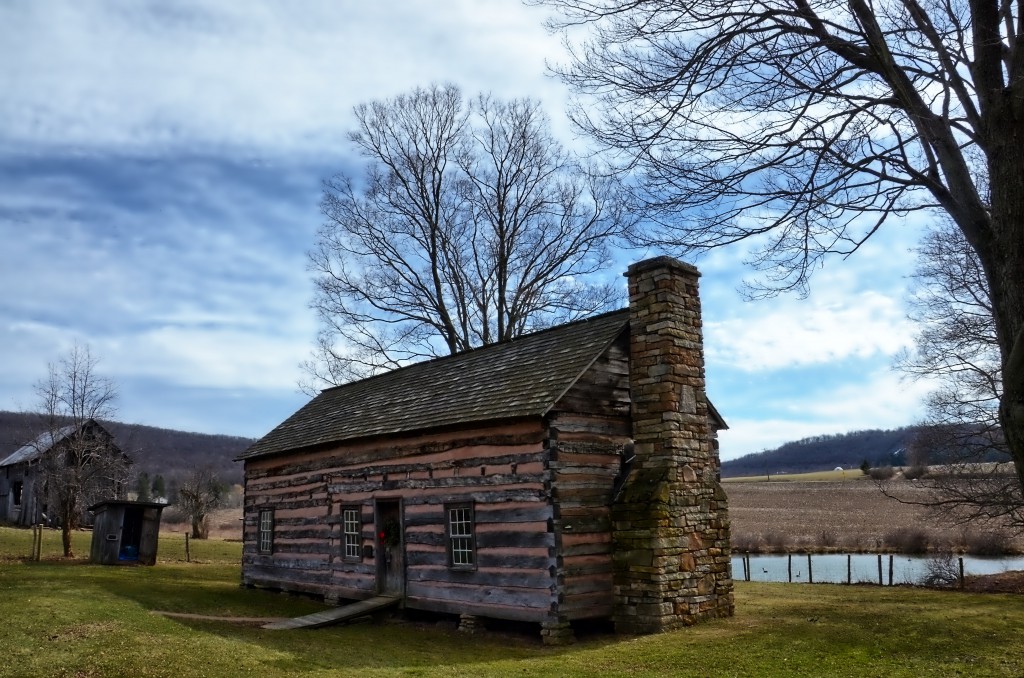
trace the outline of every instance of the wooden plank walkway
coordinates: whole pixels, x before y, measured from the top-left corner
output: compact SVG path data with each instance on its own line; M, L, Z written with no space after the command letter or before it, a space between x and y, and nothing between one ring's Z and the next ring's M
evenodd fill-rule
M397 605L402 598L399 596L382 595L365 600L300 617L287 619L264 624L262 629L281 630L301 628L316 628L352 619Z
M233 623L262 625L268 623L285 621L288 618L276 617L248 617L216 616L187 613L181 613L165 611L151 610L151 614L161 615L169 618L180 619L204 621L212 621Z

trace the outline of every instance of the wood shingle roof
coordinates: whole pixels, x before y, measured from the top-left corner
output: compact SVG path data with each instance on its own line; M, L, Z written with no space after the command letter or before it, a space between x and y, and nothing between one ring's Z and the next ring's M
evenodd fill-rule
M628 326L629 310L623 309L455 355L412 365L323 391L237 458L248 459L367 437L389 435L486 421L544 415Z

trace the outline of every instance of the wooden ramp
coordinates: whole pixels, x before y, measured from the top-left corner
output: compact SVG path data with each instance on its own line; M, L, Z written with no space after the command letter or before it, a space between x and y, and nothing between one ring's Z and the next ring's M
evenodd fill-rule
M263 629L281 630L301 628L316 628L333 624L352 619L397 605L401 600L400 596L381 595L351 604L300 617L271 622L262 626Z

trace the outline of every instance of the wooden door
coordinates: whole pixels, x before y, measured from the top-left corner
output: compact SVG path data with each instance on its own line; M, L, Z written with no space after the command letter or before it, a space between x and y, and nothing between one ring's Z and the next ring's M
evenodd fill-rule
M405 584L404 532L401 501L397 499L377 500L375 505L377 546L377 593L396 595L404 595Z

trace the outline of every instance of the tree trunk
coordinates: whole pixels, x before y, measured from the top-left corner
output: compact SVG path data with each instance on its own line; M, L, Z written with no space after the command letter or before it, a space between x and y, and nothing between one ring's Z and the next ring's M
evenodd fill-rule
M63 554L65 558L70 558L74 557L72 542L72 529L68 521L64 521L61 528L62 534Z
M1014 462L1019 483L1024 493L1024 161L1020 149L1024 147L1024 124L1005 118L993 133L989 158L991 200L992 242L989 248L983 247L977 251L987 274L1002 362L1003 391L1000 404L1000 422L1010 454Z
M192 517L192 539L208 539L208 523L206 515L198 515Z
M66 490L66 496L58 498L58 506L59 512L58 517L60 521L62 533L62 541L64 557L69 558L74 557L72 539L72 533L77 528L79 523L78 516L78 490L69 486Z

